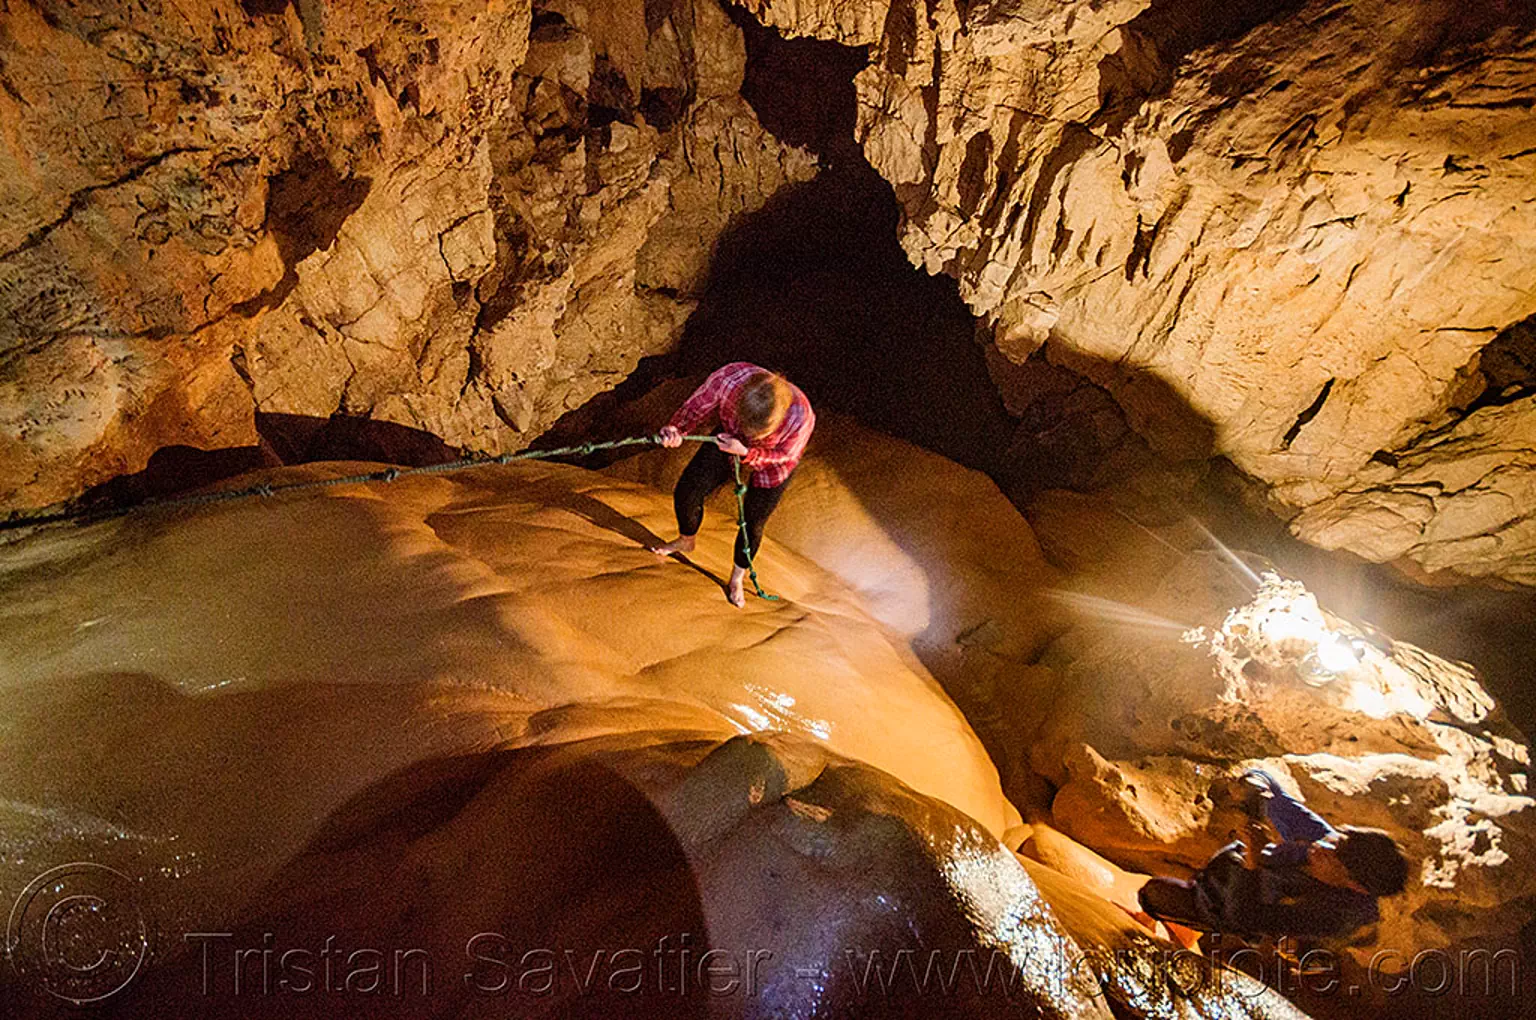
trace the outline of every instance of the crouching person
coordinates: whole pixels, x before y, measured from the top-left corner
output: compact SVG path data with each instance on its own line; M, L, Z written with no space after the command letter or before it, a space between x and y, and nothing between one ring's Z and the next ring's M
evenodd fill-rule
M1379 920L1378 898L1399 894L1407 884L1408 864L1398 844L1382 830L1346 826L1335 828L1282 790L1271 775L1254 769L1243 776L1249 787L1250 834L1247 842L1236 840L1219 850L1191 881L1151 878L1138 893L1141 906L1151 917L1203 931L1230 933L1245 937L1346 938ZM1259 814L1278 832L1279 840L1256 849Z

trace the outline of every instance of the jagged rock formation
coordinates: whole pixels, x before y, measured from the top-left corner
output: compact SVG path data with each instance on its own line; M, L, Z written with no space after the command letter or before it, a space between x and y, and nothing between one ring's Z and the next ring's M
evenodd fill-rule
M141 466L155 449L179 443L207 448L254 443L252 410L308 415L365 415L431 431L452 445L490 452L522 447L560 414L623 377L642 355L668 347L692 307L715 239L731 218L813 171L812 159L767 137L738 93L746 57L740 33L714 0L662 4L578 2L403 5L213 0L200 6L20 3L0 19L0 506L39 506Z
M39 860L86 855L151 875L149 896L173 918L262 925L340 875L352 882L324 907L397 932L441 902L410 883L458 872L447 846L500 847L508 831L542 853L574 826L517 812L586 795L593 819L657 808L681 855L655 863L671 889L820 866L794 941L826 928L814 909L842 893L867 905L919 873L890 916L977 948L1066 933L1081 946L1146 947L1146 935L1083 878L1020 868L997 844L1029 834L1006 794L1127 865L1197 865L1233 818L1217 800L1244 763L1266 762L1330 816L1391 826L1423 866L1413 896L1390 908L1389 943L1417 948L1518 926L1531 893L1528 750L1467 671L1402 644L1379 647L1360 678L1311 691L1306 646L1240 649L1224 612L1251 594L1211 580L1223 567L1144 540L1065 495L1034 508L1049 553L1098 611L1203 623L1210 649L1076 630L1027 666L1063 625L1039 590L1058 579L996 489L975 474L830 421L767 550L784 604L732 615L710 579L636 548L670 519L656 493L551 467L401 483L386 501L359 490L288 507L228 508L162 526L133 521L38 537L3 553L7 767L1 767L7 889L27 881ZM674 340L703 287L716 237L814 164L765 132L741 96L743 37L716 0L393 5L264 0L121 9L13 0L0 24L0 507L41 505L138 466L158 447L251 444L254 413L373 415L488 453L513 448ZM1533 581L1536 397L1532 397L1532 38L1525 4L1264 2L1231 15L1218 3L744 0L764 23L868 49L857 139L901 202L905 250L928 272L950 274L989 329L991 367L1009 408L1042 426L1010 448L1048 450L1061 419L1096 442L1062 473L1087 488L1132 467L1148 444L1170 461L1222 454L1261 482L1308 542L1459 575ZM755 885L716 920L743 939L780 899ZM454 901L433 916L440 936L513 918ZM529 879L504 898L557 912L565 885ZM404 782L392 778L424 761L477 755L473 769ZM559 863L578 873L613 849L602 833ZM725 564L731 530L717 517L699 559ZM888 921L854 912L846 937L883 939ZM591 897L592 910L649 898L620 884ZM1093 1016L1076 986L1035 1002ZM402 882L381 914L365 906L385 879ZM664 480L675 462L631 469ZM270 782L297 761L304 782ZM770 728L794 737L731 741ZM1117 985L1122 1006L1149 993ZM241 901L264 880L273 899Z
M1221 454L1264 483L1300 538L1384 561L1405 557L1429 569L1529 582L1536 543L1528 371L1511 383L1479 363L1495 336L1536 311L1531 168L1536 157L1536 24L1529 4L1394 3L1371 0L1234 4L1121 0L1097 4L751 0L745 6L781 30L870 47L870 65L858 75L860 141L872 164L894 185L904 213L902 242L915 264L956 277L969 306L993 325L997 349L1017 362L1038 351L1107 387L1158 451L1176 459Z
M1490 575L1536 585L1536 558L1531 557L1531 533L1536 524L1536 493L1530 480L1536 476L1536 396L1532 396L1532 380L1536 378L1536 335L1528 319L1511 327L1480 353L1479 370L1486 383L1482 393L1467 406L1466 413L1418 435L1394 453L1374 456L1344 492L1307 508L1293 522L1294 531L1323 548L1347 548L1379 562L1408 556L1430 571L1447 569L1475 575Z

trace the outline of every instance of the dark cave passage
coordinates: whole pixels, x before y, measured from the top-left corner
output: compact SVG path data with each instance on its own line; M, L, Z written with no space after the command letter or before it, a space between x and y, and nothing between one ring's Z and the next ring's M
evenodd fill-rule
M785 142L806 147L822 164L814 180L782 189L764 208L732 225L715 249L707 290L674 352L645 359L624 383L563 417L536 445L551 446L616 435L604 418L669 379L700 377L727 361L748 360L782 372L804 389L814 404L987 473L1020 505L1043 488L1087 485L1099 472L1107 455L1130 435L1117 408L1105 392L1039 355L1024 366L1011 365L995 352L949 276L932 276L910 263L898 240L899 210L892 187L869 165L855 136L856 105L853 78L868 60L865 50L809 39L786 39L737 10L733 13L747 40L747 73L742 92L765 127Z
M532 444L538 449L618 436L612 413L670 379L697 377L730 360L749 360L780 370L804 389L818 408L843 415L984 472L1022 509L1037 492L1054 487L1090 488L1104 479L1111 458L1141 457L1143 450L1109 394L1039 354L1022 366L1006 362L960 297L954 278L930 275L910 263L898 240L899 209L892 187L869 165L857 140L854 77L869 61L867 49L803 38L787 39L734 6L729 15L744 34L748 59L741 94L772 135L814 153L821 169L812 180L782 188L764 207L732 224L715 246L706 290L672 352L644 359L625 381L566 414ZM414 466L446 462L464 454L429 432L339 412L328 419L257 412L258 445L209 451L179 445L158 450L143 470L94 487L76 501L85 506L120 505L172 495L259 468L327 460L367 460Z
M1156 461L1107 392L1038 353L1023 365L1009 363L993 350L949 277L932 277L909 263L898 242L898 208L892 188L870 167L854 139L855 100L852 79L867 58L862 50L811 40L788 40L738 14L748 42L748 76L743 92L766 127L817 154L824 167L814 180L784 190L725 234L716 252L707 291L674 352L645 360L626 382L567 415L537 445L553 445L619 435L604 417L670 379L701 377L722 363L744 359L777 369L793 379L817 405L987 473L1024 514L1040 491L1057 487L1089 492L1126 478ZM1150 528L1194 516L1220 541L1305 582L1341 611L1426 647L1476 664L1517 725L1536 729L1536 706L1524 673L1536 649L1536 594L1483 587L1425 588L1390 568L1301 544L1255 498L1252 483L1226 461L1215 461L1183 487L1144 490L1120 510ZM1486 359L1490 393L1479 399L1526 392L1529 330L1524 322L1509 330Z
M916 443L988 473L998 471L1013 424L989 376L972 317L950 279L930 277L908 264L895 239L896 205L887 185L866 165L845 164L825 170L815 181L789 190L727 236L718 252L709 292L689 322L677 351L642 369L641 376L697 375L732 359L753 361L780 370L804 389L818 407L853 416L869 426Z
M909 262L898 241L899 211L891 186L870 167L856 139L854 77L869 60L866 50L808 39L786 39L734 7L731 16L744 33L748 58L742 94L773 135L814 152L822 168L813 180L780 190L762 209L735 222L716 246L706 292L671 353L645 359L624 383L568 413L533 445L544 448L631 434L633 421L617 425L615 412L670 379L697 378L728 360L749 360L781 370L804 389L818 408L844 415L988 474L1024 514L1037 493L1054 487L1090 491L1128 476L1154 460L1105 391L1038 354L1020 366L998 356L948 276L930 276ZM1257 506L1248 482L1221 461L1197 483L1186 491L1143 491L1121 510L1151 528L1193 515L1226 544L1260 554L1317 590L1346 613L1365 618L1404 638L1476 663L1519 725L1531 730L1536 708L1523 674L1536 648L1536 595L1478 587L1428 590L1391 571L1303 545L1290 537L1282 521ZM407 465L442 463L462 454L429 433L366 418L257 414L261 446L209 451L173 446L158 451L144 470L97 487L82 502L120 504L173 494L257 468L322 460L365 460ZM1488 384L1474 408L1529 393L1530 323L1519 323L1491 345L1483 361Z
M910 264L897 241L898 209L891 187L870 167L854 138L855 100L852 78L867 60L863 50L810 40L787 40L741 15L748 46L748 73L742 92L766 127L788 143L803 145L816 154L823 168L813 180L781 190L764 208L733 225L716 248L706 292L674 352L645 360L625 384L566 417L541 441L557 446L568 437L602 431L602 414L670 378L703 375L726 361L748 360L779 370L803 388L813 403L990 473L998 472L1014 424L988 374L974 320L951 278L930 276Z
M0 131L0 165L55 172L69 191L13 187L21 259L0 273L0 296L59 335L4 361L0 412L19 402L16 491L37 494L37 519L0 513L0 573L14 588L0 617L0 730L16 747L0 777L0 880L37 884L17 866L102 856L141 886L152 920L247 943L423 940L446 962L487 933L591 959L675 937L699 954L770 945L812 983L770 987L759 1014L1142 1016L1144 978L1182 938L1140 894L1147 876L1190 876L1233 838L1265 844L1248 774L1263 767L1331 823L1385 829L1421 881L1348 944L1354 981L1369 945L1536 951L1536 815L1529 789L1536 595L1501 557L1536 505L1536 314L1520 289L1531 135L1536 39L1495 39L1536 1L1353 5L1321 0L1147 0L1143 5L539 0L472 11L331 6L328 29L309 0L241 0L250 24L216 17L216 52L148 7L118 12L148 48L203 62L155 102L162 62L139 68L146 104L178 120L170 151L98 182L105 142L146 143L126 112L53 96L49 57L121 84L122 44L44 14L31 55L0 16L0 103L29 134ZM822 424L753 553L757 600L734 572L756 481L708 445L655 450L654 433L707 372L739 360L777 369L807 392ZM869 982L831 980L848 947L989 945L1012 967L1083 948L1083 1002L1040 987L999 1006L863 995ZM1223 909L1203 946L1214 967L1227 932L1259 942L1258 1002L1178 992L1149 1009L1189 1014L1345 1018L1524 1015L1536 970L1499 998L1315 995L1283 980L1311 954ZM108 1004L109 1016L158 1015L199 999L209 1015L330 1016L336 1000L210 1002L207 961L165 929L140 997ZM491 1007L445 969L444 1006L377 1000L379 1014L522 1012L679 1017L741 1010L663 986L650 1004L585 996ZM1499 547L1497 556L1421 557L1442 524ZM688 480L718 466L703 528L688 523ZM1449 498L1485 494L1516 508L1496 527ZM80 309L124 335L67 336ZM8 944L0 1016L23 978ZM1396 394L1412 363L1433 387Z

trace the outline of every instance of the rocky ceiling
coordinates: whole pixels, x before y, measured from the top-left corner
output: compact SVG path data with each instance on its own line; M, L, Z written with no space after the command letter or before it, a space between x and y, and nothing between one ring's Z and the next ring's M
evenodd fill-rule
M253 413L364 415L429 431L455 446L490 452L521 448L563 412L622 379L642 355L667 349L691 310L715 238L733 215L754 209L783 184L813 175L813 159L768 137L738 93L746 60L741 34L713 0L668 5L551 3L298 3L215 0L204 5L12 3L0 24L0 421L0 503L36 507L143 464L162 445L231 446L254 443Z
M1157 453L1172 461L1222 456L1267 487L1271 504L1306 542L1451 575L1536 583L1536 176L1536 13L1528 2L1140 0L746 0L729 11L714 0L524 0L367 4L350 0L197 0L180 4L12 0L0 16L0 507L39 507L141 466L156 448L252 444L255 413L368 416L434 432L451 445L492 453L524 446L564 412L623 379L642 356L671 348L702 293L714 240L780 189L817 173L814 156L767 133L740 94L747 56L738 19L749 15L781 32L865 48L855 138L900 202L899 241L917 267L952 276L1003 362L1048 359L1102 385Z

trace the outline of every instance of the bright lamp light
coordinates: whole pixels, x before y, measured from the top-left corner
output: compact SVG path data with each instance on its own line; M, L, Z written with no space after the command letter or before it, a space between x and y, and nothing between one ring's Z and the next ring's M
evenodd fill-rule
M1344 672L1356 666L1359 660L1351 643L1341 636L1335 634L1327 636L1316 645L1316 653L1319 664L1325 669L1334 673Z

